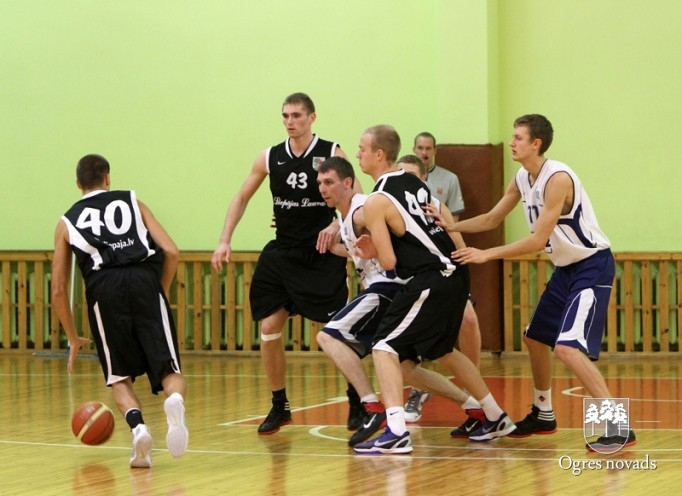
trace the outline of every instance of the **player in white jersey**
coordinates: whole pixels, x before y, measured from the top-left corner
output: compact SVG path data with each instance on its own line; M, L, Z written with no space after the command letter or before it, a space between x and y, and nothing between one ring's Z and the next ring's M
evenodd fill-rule
M574 194L572 208L566 214L562 212L555 226L550 233L549 240L544 249L555 266L565 266L585 259L602 250L610 249L610 241L599 227L594 210L578 176L566 164L550 159L546 159L535 179L528 170L521 168L516 175L515 182L521 194L526 212L526 220L531 232L535 232L538 221L539 214L545 207L547 201L545 197L548 183L556 174L562 172L568 175L573 185Z
M320 346L359 394L366 414L362 424L350 438L348 445L352 446L367 439L386 423L385 411L376 394L361 360L370 353L373 341L380 322L393 298L407 281L396 277L395 271L386 272L375 258L363 259L354 252L359 237L366 233L362 208L367 196L354 191L355 176L352 165L343 157L330 157L323 162L318 171L318 183L321 195L329 206L336 207L339 213L341 242L332 247L332 251L341 256L350 256L353 260L364 289L340 311L329 322L316 336ZM484 417L479 403L440 374L412 364L403 368L406 381L428 389L455 402L467 411L470 416Z
M577 175L563 163L547 159L543 156L553 140L553 130L550 122L542 115L530 114L518 118L514 123L514 132L510 143L513 159L523 166L510 183L501 199L488 213L450 225L438 222L452 232L480 232L496 228L518 203L522 200L531 235L510 244L482 250L470 247L453 252L454 261L467 264L512 257L541 250L546 251L556 267L539 302L524 335L524 342L528 348L535 389L535 399L529 415L517 424L516 437L555 433L557 425L551 399L551 353L553 348L555 354L577 377L593 398L613 398L601 373L594 363L598 358L603 337L608 302L615 273L615 264L609 241L600 228L588 197ZM600 437L596 442L588 444L587 449L601 448L610 449L636 444L634 432L630 430Z

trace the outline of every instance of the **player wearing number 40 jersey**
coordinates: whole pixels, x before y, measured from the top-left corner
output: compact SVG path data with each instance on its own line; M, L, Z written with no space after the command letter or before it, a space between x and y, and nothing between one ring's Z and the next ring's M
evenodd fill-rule
M168 424L167 445L171 455L178 457L186 452L188 440L184 409L185 380L181 373L176 334L167 296L177 266L178 248L147 207L137 200L134 191L110 191L109 162L99 155L87 155L80 160L77 167L77 183L84 196L62 216L56 230L52 278L53 305L66 332L70 346L67 370L71 372L78 350L89 341L78 336L67 295L72 252L84 278L90 325L107 385L112 387L116 404L133 432L133 453L129 462L132 468L147 468L151 466L152 437L143 420L140 402L132 387L137 376L147 374L153 394L163 391L167 397L164 406Z

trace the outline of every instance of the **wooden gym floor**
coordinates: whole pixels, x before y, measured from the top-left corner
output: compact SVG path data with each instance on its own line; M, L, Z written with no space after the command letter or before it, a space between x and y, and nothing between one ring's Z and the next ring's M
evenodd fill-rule
M358 456L347 447L345 383L322 354L288 356L288 390L295 421L272 436L258 436L255 428L269 409L270 397L259 355L216 356L184 354L182 358L189 389L186 402L190 439L188 454L176 460L166 452L163 398L152 396L145 377L135 386L144 406L143 414L154 435L153 467L149 470L128 468L132 434L118 412L116 430L110 442L95 448L79 444L70 432L70 418L75 406L94 399L113 406L110 390L104 386L98 362L92 357L80 356L74 374L67 375L65 355L0 352L0 495L64 494L87 495L344 495L539 495L576 494L605 495L642 494L657 490L676 492L682 482L682 417L678 414L682 397L680 358L673 355L605 356L599 363L615 396L630 398L630 421L638 436L637 445L609 456L585 452L582 425L582 389L560 364L555 362L554 403L560 430L554 435L519 439L505 438L482 444L449 437L450 430L465 420L461 409L437 397L427 402L421 422L410 427L415 447L412 455ZM481 369L494 395L515 421L525 416L532 401L532 384L526 355L483 356Z

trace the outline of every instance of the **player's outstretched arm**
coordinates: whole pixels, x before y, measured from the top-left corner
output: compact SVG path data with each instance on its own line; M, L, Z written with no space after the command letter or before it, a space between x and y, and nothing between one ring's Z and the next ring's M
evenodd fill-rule
M572 182L567 173L557 173L549 180L545 189L545 204L536 222L534 231L528 236L512 243L483 250L468 247L453 253L453 259L461 263L484 263L490 260L508 258L529 253L533 253L544 249L568 199L572 197ZM462 221L459 225L469 221ZM503 201L503 198L498 205Z
M443 225L454 225L456 222L456 216L451 213L445 204L441 202L438 206L430 205L423 207L426 212L433 211L435 219L440 219ZM446 231L458 249L466 247L466 245L462 236L459 232L452 230L446 230ZM439 209L437 213L435 213L435 208Z
M518 203L521 199L521 195L516 185L515 179L512 179L509 184L503 196L493 208L488 212L469 219L457 222L452 226L445 227L448 231L453 230L460 232L472 233L488 231L494 229L502 223L506 217Z
M250 200L263 182L268 173L266 163L266 151L262 151L258 156L254 162L251 170L245 181L239 191L235 196L232 201L227 212L222 233L221 233L218 246L213 254L211 263L214 269L218 271L222 269L222 261L229 262L231 253L231 239L235 229L242 217Z

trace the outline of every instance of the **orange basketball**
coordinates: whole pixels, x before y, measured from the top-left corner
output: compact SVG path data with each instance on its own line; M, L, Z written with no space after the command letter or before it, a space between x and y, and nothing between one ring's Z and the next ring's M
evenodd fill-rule
M89 445L99 445L109 440L114 431L115 419L113 412L105 405L99 402L89 402L79 406L75 411L73 415L71 425L73 434L83 443Z

